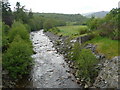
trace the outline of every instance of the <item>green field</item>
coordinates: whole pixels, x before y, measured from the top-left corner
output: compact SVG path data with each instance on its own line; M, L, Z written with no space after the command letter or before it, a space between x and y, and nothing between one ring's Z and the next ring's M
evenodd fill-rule
M60 30L59 35L68 36L75 35L73 34L78 34L79 35L80 30L87 29L89 28L86 26L78 25L74 25L72 26L66 26L58 27Z
M117 52L119 52L118 43L120 43L120 41L116 40L112 40L107 38L105 38L98 36L100 37L97 37L91 40L92 41L85 42L88 43L94 43L92 44L97 45L97 51L102 54L103 54L109 59L114 57L115 56L120 56L120 53Z

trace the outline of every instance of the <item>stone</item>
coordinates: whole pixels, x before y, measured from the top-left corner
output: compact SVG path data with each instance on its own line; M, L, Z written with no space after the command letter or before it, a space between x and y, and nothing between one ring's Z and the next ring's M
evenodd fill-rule
M78 40L71 40L70 43L74 43Z
M78 80L76 80L76 83L80 84L80 81Z
M51 69L49 70L46 71L48 72L53 72L55 70Z
M72 78L72 77L69 73L68 78Z
M84 88L88 88L89 87L86 83L84 87Z
M96 87L101 88L118 88L118 77L117 79L118 75L118 69L119 71L118 66L117 60L118 61L120 61L120 59L118 59L120 56L115 57L113 59L109 60L107 60L105 61L102 69L99 73L98 77L96 79L94 84L92 84Z
M65 71L69 73L70 73L70 72L69 68L68 70Z

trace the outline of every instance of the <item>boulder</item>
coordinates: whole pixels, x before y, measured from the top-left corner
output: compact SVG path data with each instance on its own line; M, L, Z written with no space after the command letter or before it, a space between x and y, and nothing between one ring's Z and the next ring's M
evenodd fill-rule
M120 60L120 56L118 56L114 57L114 58L110 60L106 60L104 64L104 66L100 72L94 84L95 87L100 88L118 88L118 69L119 71L118 67L118 63Z

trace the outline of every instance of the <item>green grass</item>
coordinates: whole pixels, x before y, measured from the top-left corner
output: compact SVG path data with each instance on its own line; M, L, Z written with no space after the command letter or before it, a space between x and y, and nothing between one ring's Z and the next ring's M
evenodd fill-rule
M85 28L89 28L87 26L77 25L74 25L70 26L66 26L58 27L60 30L61 31L57 34L65 36L70 36L76 34L80 35L79 34L80 30L83 30Z
M120 41L116 40L112 40L107 38L105 38L98 36L100 37L97 37L91 40L92 41L85 42L88 43L92 43L96 45L97 45L97 52L98 52L105 55L108 59L110 59L116 56L120 56L120 53L118 53L119 49L118 51L118 43L120 43Z
M99 32L101 31L98 30L91 32L97 36L95 38L91 40L86 42L87 43L92 43L96 45L97 45L97 52L103 54L109 59L110 59L116 56L120 56L120 53L118 53L118 43L120 43L120 41L116 40L112 40L108 38L102 37L99 36ZM89 27L85 26L79 25L73 25L71 26L66 26L58 27L60 30L59 34L58 32L59 35L68 36L72 36L72 38L73 38L81 36L83 36L79 34L80 30L82 30ZM86 33L84 34L82 35L84 35L88 34Z

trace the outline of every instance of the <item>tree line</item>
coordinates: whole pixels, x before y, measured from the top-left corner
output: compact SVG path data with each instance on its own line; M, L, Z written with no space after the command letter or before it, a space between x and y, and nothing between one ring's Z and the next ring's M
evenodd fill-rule
M120 21L119 23L120 19L120 8L114 8L103 18L99 18L91 17L87 22L87 24L91 31L99 30L100 32L99 31L100 36L105 37L107 37L113 40L120 40L120 35L119 37L120 33L119 31L120 27Z
M31 56L33 53L31 40L30 42L29 37L29 33L32 31L41 30L39 29L44 29L44 31L48 31L50 29L54 27L61 26L67 25L66 24L66 19L65 21L66 16L65 14L63 18L63 19L59 17L55 18L51 17L47 17L41 14L39 15L37 15L30 10L25 9L25 6L23 6L19 3L21 2L17 2L13 12L10 7L11 6L9 2L4 3L3 1L2 3L0 3L2 7L2 32L2 45L0 46L2 49L2 54L3 60L2 58L3 64L3 70L7 70L9 72L9 76L14 79L22 77L22 75L28 74L29 69L32 64L32 60ZM70 20L71 16L71 15L66 15L70 17L69 18ZM80 15L76 15L78 16L82 17ZM74 15L72 15L72 17L74 17ZM56 28L55 29L56 31Z

